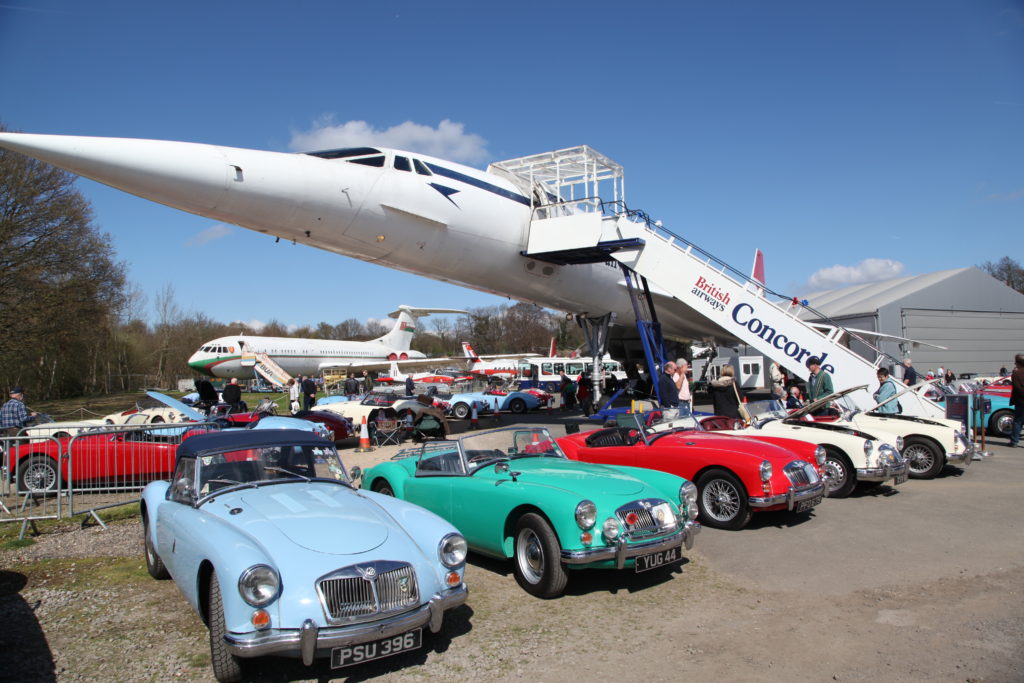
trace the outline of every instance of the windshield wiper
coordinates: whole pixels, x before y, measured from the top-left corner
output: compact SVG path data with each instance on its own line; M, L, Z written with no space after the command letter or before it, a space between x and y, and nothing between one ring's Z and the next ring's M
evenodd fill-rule
M294 471L277 466L264 466L265 471L282 473L305 480L307 482L313 481L310 477L300 474Z

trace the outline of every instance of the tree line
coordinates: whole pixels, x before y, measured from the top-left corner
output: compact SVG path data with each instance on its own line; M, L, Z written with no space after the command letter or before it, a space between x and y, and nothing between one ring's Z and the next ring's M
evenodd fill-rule
M272 321L258 331L240 323L220 323L202 313L182 311L175 300L173 286L168 285L153 296L151 321L147 321L148 297L126 278L127 264L119 260L109 237L94 225L91 204L73 187L74 175L16 153L0 150L0 384L5 399L7 386L22 385L35 401L128 391L146 387L175 387L178 379L194 377L186 361L202 343L221 336L244 334L305 338L367 340L381 336L391 328L376 321L365 323L352 319L289 330L282 322ZM583 338L575 323L538 306L520 304L477 308L456 319L428 317L418 326L411 347L430 356L461 356L461 341L470 341L479 353L546 352L553 336L561 349L577 348Z

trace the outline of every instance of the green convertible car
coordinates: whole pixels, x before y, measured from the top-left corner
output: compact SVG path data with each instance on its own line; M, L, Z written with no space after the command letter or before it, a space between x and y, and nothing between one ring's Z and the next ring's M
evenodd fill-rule
M362 487L413 502L450 521L462 532L471 550L487 556L513 559L514 574L521 587L535 596L549 598L561 595L567 582L566 568L632 568L636 573L669 565L682 560L682 548L690 549L699 530L696 486L682 477L647 469L591 464L568 460L545 428L510 428L464 436L458 440L429 442L401 452L391 461L369 468L363 475Z

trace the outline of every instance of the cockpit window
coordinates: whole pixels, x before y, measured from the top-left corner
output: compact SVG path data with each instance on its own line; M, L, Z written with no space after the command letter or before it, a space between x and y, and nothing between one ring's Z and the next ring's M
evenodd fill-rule
M415 166L416 172L419 174L428 176L432 175L431 171L418 159L413 160Z
M410 161L407 157L401 156L396 155L394 159L394 168L397 170L410 171L412 170L411 166Z
M333 159L364 156L376 154L381 154L380 150L374 148L364 147L357 148L347 148L312 152L308 152L307 155L313 156L326 159Z
M376 167L383 167L384 163L384 156L373 156L371 157L367 157L350 159L346 160L352 163L356 163Z

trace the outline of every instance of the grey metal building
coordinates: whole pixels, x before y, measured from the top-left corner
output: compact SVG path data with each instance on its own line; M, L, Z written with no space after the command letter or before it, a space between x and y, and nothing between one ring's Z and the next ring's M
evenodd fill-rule
M1002 367L1012 368L1014 354L1024 352L1024 296L977 268L971 267L924 274L812 293L805 297L813 308L848 328L856 328L910 339L945 347L940 349L880 338L876 343L883 351L899 359L910 357L919 373L942 366L959 373L994 374ZM857 341L852 341L851 348L868 358L874 359L874 353Z

